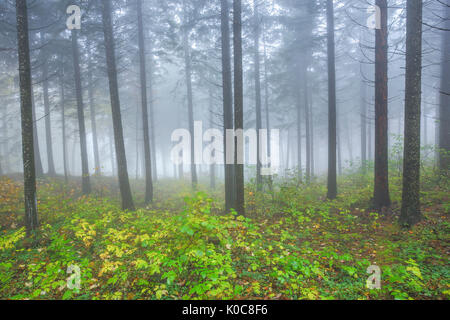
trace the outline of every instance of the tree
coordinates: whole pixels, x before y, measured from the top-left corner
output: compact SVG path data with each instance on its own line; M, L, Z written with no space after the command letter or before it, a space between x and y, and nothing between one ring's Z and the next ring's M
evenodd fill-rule
M229 11L228 0L221 0L221 32L222 68L222 78L223 100L223 111L224 135L223 133L224 140L225 188L225 206L226 212L229 212L231 208L235 208L234 199L234 165L227 162L227 155L232 151L227 149L226 138L226 131L234 128L233 123L233 103L232 82L231 59L230 38L229 15Z
M74 75L76 91L77 109L78 125L79 129L81 162L82 170L82 191L84 195L90 194L91 190L87 153L86 134L84 115L84 108L82 90L81 82L80 61L78 45L78 39L77 30L73 29L71 34L72 36L72 51L73 55Z
M261 161L261 144L259 132L262 128L262 111L261 113L262 105L261 91L260 68L260 55L259 51L260 25L258 10L257 4L255 0L254 7L254 47L254 60L255 68L254 72L255 90L255 98L256 103L255 107L256 113L256 121L257 143L257 151L256 178L257 190L262 191Z
M197 170L195 162L194 129L193 99L192 82L192 66L190 50L189 39L189 33L190 27L188 23L188 20L185 16L185 22L183 29L183 43L185 64L186 82L188 109L188 119L189 129L191 141L190 145L191 145L191 176L192 186L194 190L197 185L198 181L197 176ZM187 15L185 11L185 15Z
M236 198L235 209L240 215L245 215L244 200L244 182L243 149L244 142L243 139L243 71L242 50L242 5L241 0L234 0L233 5L233 29L234 39L233 37L234 51L234 121L236 133L236 141L234 150L235 154L235 186Z
M442 173L448 175L450 168L450 71L450 4L444 4L445 20L444 31L442 31L441 66L441 74L439 110L439 147L440 151L439 162L439 166Z
M53 176L56 174L53 156L53 147L51 125L51 117L49 97L49 86L48 63L48 59L44 55L48 53L45 50L41 49L41 54L43 62L42 65L42 77L43 95L44 103L45 121L46 143L47 156L48 168L48 175ZM41 42L41 46L45 48L44 37L44 33L40 32Z
M420 201L420 135L421 113L421 84L422 62L422 11L423 5L422 0L409 0L407 4L406 57L405 96L405 119L404 140L403 173L403 182L402 205L400 219L400 223L404 225L411 226L421 220Z
M99 153L98 140L97 130L96 115L96 111L94 103L93 73L92 70L93 69L92 56L92 49L89 44L87 46L89 51L88 54L88 90L89 110L91 123L92 137L94 155L95 171L97 175L101 174L101 169Z
M21 113L22 137L22 153L23 159L24 181L25 217L26 232L28 236L37 229L38 225L37 199L36 196L36 181L34 155L33 132L32 97L32 85L31 70L30 55L28 31L28 22L27 5L26 0L16 0L16 12L17 28L18 48L19 70L20 91Z
M390 203L388 176L388 56L388 34L387 15L388 13L387 0L377 0L376 4L380 10L380 29L376 29L375 52L375 168L373 205L375 209L380 210L384 207L390 207Z
M335 56L334 33L334 15L333 0L327 0L327 44L328 66L328 188L327 199L335 199L337 195L337 185L336 162L336 148L337 144L336 139L336 93Z
M152 165L151 162L150 150L149 127L148 122L147 95L146 61L145 54L144 29L143 23L142 12L142 0L137 0L138 29L139 50L140 68L141 101L142 105L143 136L144 140L144 148L145 170L146 189L145 192L145 202L146 204L150 203L153 199Z
M125 210L134 210L134 206L129 181L123 134L119 94L118 90L117 71L115 56L114 40L113 33L111 11L111 0L102 1L102 18L106 57L108 78L109 80L110 95L113 123L115 149L118 171L119 185L122 201L122 208Z

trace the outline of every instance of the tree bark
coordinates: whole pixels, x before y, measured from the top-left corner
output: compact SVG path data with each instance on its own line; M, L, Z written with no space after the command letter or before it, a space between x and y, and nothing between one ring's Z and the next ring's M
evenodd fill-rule
M93 78L92 69L93 68L92 61L92 53L91 49L88 44L89 49L88 74L88 93L90 113L90 117L92 133L93 147L94 154L95 172L96 176L101 174L101 169L99 153L98 140L97 132L96 117L96 112L94 98Z
M388 171L388 79L388 30L387 19L388 9L386 0L377 0L376 5L380 8L381 28L376 30L375 57L375 162L374 195L373 204L375 209L380 210L384 207L389 207L391 203L389 194Z
M43 61L42 72L43 95L44 103L45 122L46 142L47 160L48 166L48 170L47 172L49 176L55 176L56 173L55 168L53 154L53 147L51 127L51 117L49 97L48 76L48 64L47 57L42 56ZM44 46L43 34L41 32L41 45Z
M234 48L234 100L235 130L241 130L237 135L242 135L242 137L237 137L235 145L236 162L235 167L235 172L236 210L238 214L245 215L244 181L243 148L244 141L243 140L243 72L242 49L242 4L241 0L234 0L233 5L233 32L234 36L233 40ZM238 143L239 141L243 143Z
M107 68L109 83L113 123L114 133L115 148L118 171L119 185L121 196L123 210L134 210L134 206L129 181L126 156L124 144L122 123L117 76L117 70L115 58L115 53L113 31L111 12L111 0L104 0L102 3L102 17L106 56Z
M17 27L18 49L20 89L21 115L22 139L23 171L24 169L24 191L25 213L25 222L27 235L30 236L38 227L38 214L37 209L36 186L35 166L34 157L32 101L32 86L31 71L30 54L28 32L28 22L27 5L26 0L16 0L16 13Z
M327 186L328 190L327 197L329 199L335 199L337 195L336 159L336 85L335 62L334 26L334 15L333 0L327 0L327 44L328 66L328 177Z
M60 92L60 101L61 115L62 137L62 141L63 163L63 167L65 182L67 185L68 179L67 154L67 145L66 134L65 111L65 99L64 76L64 68L62 64L61 67L59 80Z
M405 89L405 121L403 171L403 182L402 203L400 219L400 223L404 225L411 226L420 221L422 217L420 209L420 145L421 105L421 83L422 61L422 0L411 0L407 2L407 23L406 46L406 66Z
M35 110L36 107L34 99L34 92L33 87L32 85L31 90L32 107L33 127L33 131L34 155L36 172L36 176L41 178L44 174L42 162L40 152L38 134L37 128L37 124Z
M234 128L233 121L233 101L232 82L231 59L230 38L229 15L229 11L228 0L221 0L221 20L222 50L222 76L223 98L223 109L224 135L223 133L224 141L224 160L225 190L225 211L228 213L230 209L235 207L235 199L234 192L235 188L234 177L234 165L227 163L227 154L232 152L227 149L226 138L226 131Z
M188 26L185 26L183 32L183 42L185 58L186 85L187 90L188 110L188 116L189 128L191 143L191 177L192 187L195 191L198 183L197 172L197 168L195 163L194 132L194 126L193 103L192 80L192 69L190 51Z
M140 69L141 100L142 106L143 135L144 143L145 174L146 185L145 196L145 203L148 204L153 201L153 193L152 170L152 166L150 150L150 144L149 131L148 118L147 85L146 62L145 52L144 30L142 12L142 0L137 0L138 29L139 37L139 47Z
M254 3L254 60L255 68L254 72L255 90L255 99L256 121L257 143L257 153L256 176L256 180L257 190L262 191L261 161L261 145L260 137L259 133L262 128L262 114L261 110L262 106L261 91L260 68L259 42L260 34L260 24L259 19L258 8L256 3Z
M445 14L445 27L446 31L442 31L441 66L440 100L439 105L439 147L440 151L439 156L439 165L441 173L445 175L449 175L450 165L450 71L450 30L450 5L446 5L444 8Z
M88 162L87 154L86 133L84 115L84 106L83 101L81 80L80 63L79 51L78 46L78 39L77 30L73 29L72 32L72 48L73 58L74 72L76 92L77 108L77 112L79 132L80 141L82 181L82 191L84 195L90 194L91 190Z

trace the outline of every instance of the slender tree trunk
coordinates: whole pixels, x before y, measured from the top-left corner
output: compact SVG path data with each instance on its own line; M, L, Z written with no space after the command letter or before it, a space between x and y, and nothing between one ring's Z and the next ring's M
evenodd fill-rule
M16 12L17 28L18 48L19 68L20 90L21 112L22 140L23 169L24 171L24 191L25 213L25 219L26 231L28 236L38 228L38 216L37 209L36 186L33 138L32 93L32 85L30 55L28 32L28 22L27 5L26 0L16 0Z
M313 107L312 94L311 92L309 101L310 115L310 130L311 148L310 152L311 158L311 176L312 180L314 180L315 172L315 158L314 154L315 150L314 141L314 118Z
M299 182L301 182L303 177L302 164L302 140L301 127L302 129L301 122L301 108L300 93L298 92L296 96L297 96L297 127L296 125L297 131L297 156L298 176Z
M400 219L400 223L404 225L411 226L420 221L422 217L420 210L420 132L421 110L421 83L422 61L422 0L411 0L407 2L407 23L406 46L405 108L405 127L403 167L403 181L402 204Z
M113 177L115 176L116 168L115 163L116 163L115 159L116 159L114 152L114 145L113 147L114 141L114 137L113 130L110 126L109 129L109 136L108 134L109 142L109 150L111 162L112 176Z
M34 99L34 92L33 87L32 85L31 90L32 107L33 127L33 131L34 155L36 172L36 176L41 178L44 174L42 162L40 152L38 136L37 125L35 110L36 107Z
M338 175L341 176L342 176L342 149L341 136L341 132L340 127L337 123L337 131L336 135L337 143L337 154L338 164Z
M156 156L156 152L155 121L154 102L153 81L153 66L152 62L153 62L151 53L152 51L152 42L150 41L148 42L149 46L149 63L147 68L148 72L148 80L147 78L148 91L150 98L148 101L149 111L148 109L150 126L149 128L150 140L151 166L152 164L152 180L157 182L158 177Z
M209 170L210 180L210 188L214 190L216 187L216 164L211 162ZM213 128L214 125L213 120L213 98L212 93L210 88L209 93L209 107L210 111L209 114L209 118L210 128ZM211 156L215 156L215 151L214 149L214 154Z
M189 33L186 25L183 31L183 42L185 57L186 86L187 86L188 112L188 116L189 128L191 139L191 176L192 186L195 191L198 183L197 172L197 168L195 163L194 128L193 102L192 81L192 71L189 40Z
M111 0L104 0L102 3L102 15L105 46L107 67L109 82L110 94L113 122L115 147L118 170L119 185L122 201L122 208L125 210L134 210L134 206L129 181L126 156L124 143L120 104L118 87L116 61L115 60L115 53L111 9Z
M389 207L391 203L389 194L388 171L388 56L388 34L387 15L388 13L387 0L376 0L376 5L380 8L381 28L376 30L375 59L375 168L374 197L373 204L375 209L379 210L385 207Z
M366 103L367 95L366 96L367 89L364 82L362 80L360 83L360 122L361 154L361 165L363 175L367 172L366 168L367 156L367 127L366 123L367 113L367 107Z
M267 134L267 155L270 160L271 154L271 146L270 139L271 141L270 125L269 118L270 120L269 101L269 88L268 69L267 54L266 47L265 32L263 28L263 36L264 58L264 87L265 109L265 118ZM268 183L269 181L269 187L271 191L273 188L273 181L272 176L269 176ZM269 161L268 166L271 167L271 163ZM264 24L263 27L264 29Z
M64 76L64 68L62 64L61 66L61 70L59 79L60 93L60 100L61 115L62 137L62 141L63 163L63 168L65 181L66 185L68 183L68 179L67 156L67 147L66 134L65 111L65 99Z
M304 80L303 87L304 97L305 119L305 129L306 151L306 181L309 185L311 174L311 148L310 125L310 120L308 92L308 78L307 65L305 62L304 75Z
M48 176L55 176L56 173L55 168L53 156L53 147L51 127L51 117L49 97L48 78L48 63L46 57L43 57L43 62L42 77L44 106L45 120L46 143L47 147L46 149L47 153L48 171ZM41 32L41 45L45 45L44 44L43 36Z
M262 106L261 91L260 68L259 40L260 36L260 24L257 4L254 3L254 54L254 60L255 68L254 72L255 90L255 99L256 103L255 107L256 113L256 121L257 143L257 151L256 178L257 190L262 191L261 161L261 145L260 137L259 133L262 128L262 114L261 110Z
M72 47L73 59L75 82L76 91L77 109L80 142L82 175L82 191L84 195L90 194L91 190L87 152L86 133L84 115L84 106L83 101L81 80L80 63L79 51L78 46L78 39L77 30L72 30Z
M235 198L234 194L235 190L234 164L227 163L227 154L230 154L232 150L228 150L226 142L227 130L231 130L234 128L233 121L233 103L232 80L231 59L230 38L229 15L229 11L228 0L221 0L221 13L222 65L222 76L223 98L223 109L224 135L223 133L224 141L224 155L225 195L225 210L228 214L231 208L235 208Z
M442 32L441 65L440 101L439 104L439 147L440 151L439 156L439 166L442 174L448 175L450 168L450 71L450 30L450 5L448 4L444 7L445 23L444 28L447 30Z
M92 54L91 49L88 44L89 49L88 74L88 93L90 113L90 117L92 133L93 147L94 154L95 172L96 176L101 174L101 169L99 153L98 140L97 132L96 117L96 112L94 99L93 76L92 71L93 67L92 62Z
M242 5L241 0L233 0L233 29L234 39L233 37L234 49L234 100L235 130L240 131L235 133L241 137L237 137L235 147L236 160L235 169L236 210L240 215L245 215L244 181L243 148L244 143L243 138L243 71L242 48Z
M335 199L337 195L336 159L336 94L335 55L334 32L334 15L333 0L327 0L327 39L328 71L328 179L327 186L328 190L327 195L327 199Z
M4 134L3 151L4 155L3 156L4 162L3 167L4 165L3 170L4 174L7 174L10 170L10 163L9 158L10 154L9 145L8 140L9 142L9 137L8 122L9 124L8 115L8 109L4 107L3 118L3 130Z
M146 190L145 193L145 203L148 204L153 201L153 193L152 170L152 166L150 150L150 143L149 132L148 117L147 86L147 82L145 48L144 30L142 12L142 0L137 0L138 27L139 39L140 74L141 96L142 108L143 131L144 147L145 169Z

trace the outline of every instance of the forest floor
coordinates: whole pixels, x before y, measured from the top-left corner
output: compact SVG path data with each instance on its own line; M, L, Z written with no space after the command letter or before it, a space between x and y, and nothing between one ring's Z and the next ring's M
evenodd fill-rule
M61 178L39 180L38 201L40 228L34 240L25 238L21 179L0 178L0 299L450 299L449 242L449 181L441 179L440 185L431 173L422 179L422 211L425 219L411 230L403 229L397 224L401 191L399 177L391 177L392 209L380 214L368 209L372 190L372 177L355 174L339 178L339 199L327 202L325 184L320 181L307 186L292 178L274 184L274 192L256 193L252 184L246 187L246 217L221 213L223 205L222 190L212 191L200 186L197 193L192 192L188 182L169 180L156 182L155 202L147 208L142 207L134 212L124 212L120 208L116 181L110 178L93 177L95 192L89 197L79 196L80 183L73 179L66 186ZM381 269L381 289L367 289L368 267L377 264ZM81 274L80 288L69 289L67 279L72 275L66 271L70 265L78 265ZM143 202L142 182L133 182L137 206Z

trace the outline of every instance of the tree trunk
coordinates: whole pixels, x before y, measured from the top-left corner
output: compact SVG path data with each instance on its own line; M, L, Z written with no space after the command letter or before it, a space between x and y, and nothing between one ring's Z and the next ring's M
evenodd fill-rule
M49 97L48 78L48 62L46 57L42 57L44 61L43 62L42 77L44 106L45 120L46 143L47 149L46 147L47 154L48 170L47 172L49 176L55 176L56 173L55 168L53 156L53 148L51 126L51 118ZM44 43L42 32L41 35L41 44L43 47Z
M255 97L256 105L255 103L256 117L257 146L257 149L256 180L257 190L261 192L262 188L261 163L261 144L260 137L259 133L262 128L262 115L261 108L262 104L261 93L260 68L259 42L260 34L260 26L258 10L256 2L254 4L254 60L255 68L254 72L255 90Z
M88 71L88 93L90 113L91 126L92 132L93 148L94 154L95 172L96 176L101 174L101 170L99 152L97 132L96 119L96 113L94 101L93 77L92 70L93 66L92 65L92 53L93 52L89 51ZM88 44L89 50L91 49Z
M235 134L241 136L236 138L235 149L236 160L235 169L236 210L240 215L245 215L244 181L243 148L244 143L243 138L243 71L242 48L242 5L241 0L234 0L233 5L233 32L234 36L233 40L234 56L234 100L235 130L241 130ZM242 143L238 143L239 140Z
M150 142L151 163L152 167L152 180L157 182L158 177L156 155L155 120L154 103L153 80L153 68L151 55L152 49L152 43L153 42L149 41L149 50L150 56L149 54L148 76L147 83L148 87L148 91L150 98L148 101L149 111L148 109L149 114L150 128L149 126Z
M17 26L18 48L19 68L20 90L21 114L22 140L23 169L24 171L24 191L25 213L25 219L26 231L28 236L37 229L38 225L35 170L33 136L32 91L31 66L28 33L28 17L26 0L16 0L16 14Z
M59 80L60 90L60 100L61 116L62 136L63 168L65 181L66 185L68 181L67 155L67 147L66 134L65 111L65 99L64 76L64 68L62 64L61 68Z
M150 145L149 130L148 119L147 86L145 47L144 30L142 14L142 0L137 0L138 27L139 39L139 47L140 69L140 78L142 111L144 148L145 170L146 189L145 192L145 203L148 204L153 201L153 193L152 170L152 166L150 150Z
M9 121L7 115L8 109L4 107L3 120L3 130L4 134L3 151L3 162L4 160L3 167L3 174L7 174L10 170L10 163L9 159L10 155L9 145L8 140L9 142L9 132L8 127Z
M195 162L194 129L193 100L192 83L192 71L190 51L188 27L185 25L183 32L183 42L185 58L186 85L187 90L188 110L188 116L189 128L191 143L191 177L192 187L195 191L198 183L197 170Z
M333 0L327 0L327 44L328 66L328 177L327 186L328 190L327 197L329 199L335 199L337 195L336 159L336 92L335 55L334 32L334 15Z
M216 187L216 164L211 162L209 170L210 180L210 188L214 190ZM213 120L213 98L212 93L210 88L209 93L209 118L210 128L213 128L214 125ZM215 156L215 151L214 149L214 154L211 156Z
M311 148L310 125L310 120L308 92L308 76L306 60L306 55L305 58L304 78L303 85L304 100L305 118L305 129L306 151L306 181L309 185L311 174Z
M407 2L407 23L406 46L405 106L405 127L403 169L403 182L402 203L400 219L400 223L404 225L411 226L420 221L422 217L420 210L420 132L421 110L421 83L422 61L422 0L411 0Z
M444 27L447 31L442 31L441 66L441 72L439 118L439 147L440 151L439 156L439 166L442 174L448 175L450 168L450 71L450 30L450 5L446 5L444 9L445 13L445 23Z
M76 93L77 107L77 111L79 131L80 142L82 175L82 191L84 195L90 194L91 190L88 162L87 154L86 133L84 115L84 106L83 101L81 80L80 63L79 51L78 46L78 39L77 30L73 29L72 32L72 47L73 59Z
M111 0L102 1L102 15L104 36L106 56L107 68L109 83L113 123L114 133L115 148L118 171L119 185L122 201L122 206L123 210L134 210L134 206L129 181L124 143L120 104L118 87L116 63L111 12Z
M387 0L376 0L376 5L380 8L381 28L376 30L375 59L375 162L374 195L373 204L375 209L380 210L384 207L389 207L391 203L389 194L388 171L388 59L387 55L388 51L388 34L387 15L388 13Z
M367 127L366 123L367 113L367 108L366 101L367 97L366 92L367 94L367 89L365 84L363 80L361 80L360 85L360 126L361 160L361 165L362 173L365 174L367 170L366 171L367 155ZM363 68L361 65L361 71Z
M34 155L36 172L36 176L41 178L44 174L42 162L40 152L38 136L37 125L35 110L36 106L35 106L33 85L31 88L32 110L33 124L33 131Z
M225 190L225 210L228 214L231 208L235 208L235 198L234 194L235 190L234 175L234 165L227 162L227 155L232 151L227 149L226 138L226 131L234 129L233 120L233 101L232 82L231 59L230 38L229 15L229 11L228 0L221 0L221 13L222 57L222 75L223 101L224 143L224 160Z
M298 175L299 183L300 181L301 183L303 174L302 169L302 140L301 127L302 129L301 122L301 108L300 93L298 92L296 96L297 98L297 127L296 125L297 131L297 157Z

